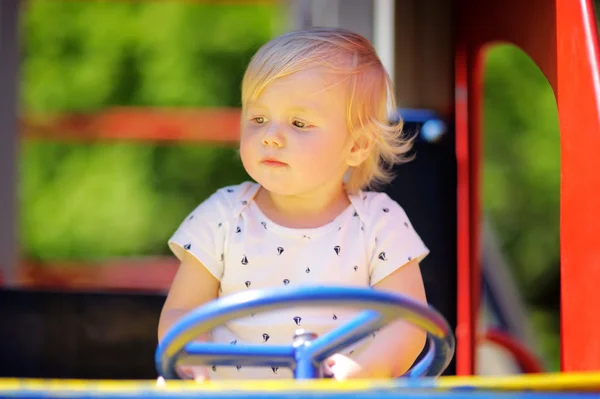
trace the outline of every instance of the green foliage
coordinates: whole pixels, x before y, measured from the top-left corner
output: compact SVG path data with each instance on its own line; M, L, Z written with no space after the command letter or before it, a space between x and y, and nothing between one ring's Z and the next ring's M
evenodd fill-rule
M485 81L484 112L484 138L483 204L501 240L502 247L525 299L529 300L539 294L539 287L544 275L559 267L559 213L560 149L557 107L553 92L547 80L530 58L514 46L503 45L492 48L488 53ZM540 343L547 366L552 370L559 370L558 324L555 312L531 308L532 322Z
M59 144L43 142L32 142L25 145L22 155L21 180L21 229L23 250L30 257L45 259L84 259L161 254L167 254L166 240L188 212L213 191L225 184L232 184L247 178L233 150L204 147L160 147L126 143L104 144Z
M555 98L551 87L542 73L528 56L514 46L498 46L489 51L485 81L485 126L483 199L485 207L504 242L504 248L509 257L519 281L525 286L531 285L548 266L558 265L560 157L558 118Z
M196 4L184 2L63 2L37 0L30 3L24 19L23 101L28 111L94 110L109 105L210 106L239 105L239 84L247 62L256 49L272 36L277 27L277 7L262 5L253 6Z
M31 143L25 147L22 180L22 225L28 252L32 255L48 258L56 257L81 258L111 254L133 254L149 250L148 243L138 239L147 234L153 223L149 215L160 215L157 198L149 195L148 185L150 169L138 167L148 163L151 152L148 148L139 148L123 145L97 145L92 147L83 145L60 145L44 143Z
M260 5L242 6L237 5L219 6L181 2L59 2L39 0L30 2L24 20L24 45L22 99L26 113L94 111L106 106L123 105L152 106L239 106L241 76L249 59L258 47L272 36L277 28L279 10L273 6ZM46 259L81 259L162 254L167 253L166 240L186 214L218 187L247 179L234 150L204 146L159 146L150 144L118 143L75 144L40 142L25 142L22 149L21 166L21 249L25 256Z

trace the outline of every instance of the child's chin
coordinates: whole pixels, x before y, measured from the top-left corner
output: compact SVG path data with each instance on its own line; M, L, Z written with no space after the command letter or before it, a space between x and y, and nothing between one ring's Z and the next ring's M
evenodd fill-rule
M270 179L264 179L264 181L258 181L258 183L268 191L273 194L284 196L298 195L301 191L301 187L292 183L288 181L282 182L274 181Z

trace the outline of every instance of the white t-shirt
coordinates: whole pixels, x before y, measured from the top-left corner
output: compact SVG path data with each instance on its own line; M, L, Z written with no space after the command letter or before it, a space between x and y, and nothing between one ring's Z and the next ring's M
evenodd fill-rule
M304 229L289 228L278 225L267 218L253 200L260 186L252 182L245 182L239 185L227 187L218 190L189 214L169 241L170 248L180 260L185 250L197 258L220 282L219 297L247 290L305 286L342 286L368 287L375 284L411 260L421 260L430 252L413 228L404 210L385 193L365 192L348 196L351 204L331 222L321 227ZM234 321L214 330L211 335L214 342L235 344L240 343L272 345L290 344L296 330L301 329L321 335L350 320L360 312L352 309L294 309L255 315ZM256 379L293 378L289 369L212 366L210 379ZM345 351L349 357L359 354L369 340L367 338Z

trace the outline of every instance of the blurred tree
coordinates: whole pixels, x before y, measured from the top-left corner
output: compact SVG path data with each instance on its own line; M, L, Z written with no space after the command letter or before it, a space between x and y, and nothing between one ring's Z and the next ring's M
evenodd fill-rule
M558 258L559 218L560 150L557 108L552 89L544 76L531 59L520 50L512 46L499 46L489 50L485 83L485 121L484 203L503 239L505 247L515 267L514 271L524 286L531 285L539 275L544 273L548 265L555 264Z
M36 0L28 3L23 25L24 42L22 99L24 112L58 112L93 111L108 106L118 105L210 107L239 105L241 77L248 61L257 48L280 30L281 9L273 5L229 5L193 4L185 2L63 2ZM157 146L150 143L100 143L89 145L37 142L24 142L21 160L21 244L25 256L41 258L85 258L166 253L166 240L187 212L222 184L237 182L247 177L236 157L235 150L195 145Z
M490 49L487 55L486 64L484 107L484 144L483 203L502 242L502 246L522 293L529 304L535 328L541 341L548 367L558 370L558 303L555 298L547 298L549 294L556 293L555 285L559 285L559 214L560 146L557 107L552 89L545 77L529 57L518 48L508 45L500 45Z

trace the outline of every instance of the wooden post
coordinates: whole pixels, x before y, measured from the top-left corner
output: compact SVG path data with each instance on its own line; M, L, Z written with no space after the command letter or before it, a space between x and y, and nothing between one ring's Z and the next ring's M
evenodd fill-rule
M17 170L18 134L17 115L18 111L19 43L18 37L20 0L1 0L0 5L0 282L6 286L14 284L18 259L17 236Z

